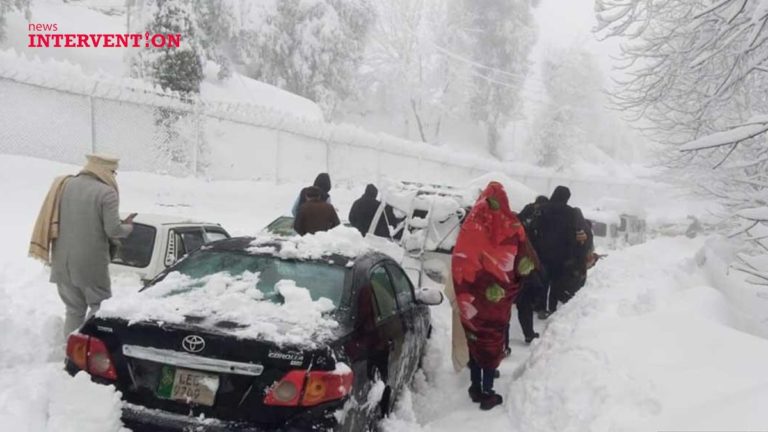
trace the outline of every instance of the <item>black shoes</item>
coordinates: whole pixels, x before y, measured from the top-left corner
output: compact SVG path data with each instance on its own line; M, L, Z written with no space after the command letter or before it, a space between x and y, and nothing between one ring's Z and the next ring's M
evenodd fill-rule
M482 393L480 400L480 409L486 411L491 409L497 406L502 404L503 401L502 396L492 391L489 393Z
M537 312L537 315L540 320L546 320L552 313L548 311L544 310Z
M489 410L499 405L503 402L502 396L492 391L488 393L482 393L480 386L469 386L468 393L472 402L480 404L480 410Z
M468 392L469 396L472 401L472 402L477 403L481 402L482 394L483 396L480 386L474 386L474 385L469 387Z
M530 344L533 340L540 337L539 333L534 332L533 335L525 337L525 342L526 344Z

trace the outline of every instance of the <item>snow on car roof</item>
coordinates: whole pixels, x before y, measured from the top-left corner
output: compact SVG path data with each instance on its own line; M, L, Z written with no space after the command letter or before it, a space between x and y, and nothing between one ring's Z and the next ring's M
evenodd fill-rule
M309 260L318 259L332 255L336 255L353 258L375 250L364 238L357 229L341 225L327 231L323 231L302 236L282 237L263 235L255 238L250 244L248 251L252 253L271 253L281 258L292 259L304 259ZM274 246L279 244L273 252L268 249Z
M296 235L289 237L264 232L255 237L238 237L220 241L202 246L200 250L227 251L242 251L252 254L272 255L278 258L283 259L326 261L330 264L345 266L351 265L357 257L370 253L379 253L388 256L397 262L401 262L404 252L398 244L387 239L370 235L363 237L356 229L344 226L339 226L329 231L301 236Z
M179 216L138 213L133 222L154 226L161 225L182 225L186 224L219 226L219 223L206 222ZM129 213L121 213L121 218L127 217Z

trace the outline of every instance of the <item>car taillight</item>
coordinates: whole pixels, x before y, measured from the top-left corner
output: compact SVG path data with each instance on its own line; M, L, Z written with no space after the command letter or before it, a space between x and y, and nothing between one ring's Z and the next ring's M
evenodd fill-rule
M74 333L69 336L67 343L67 357L79 368L86 371L91 374L112 380L117 380L117 375L114 364L104 343L98 338L77 333Z
M294 370L289 372L269 390L264 400L264 404L276 406L297 406L300 398L306 376L306 372L302 370Z
M353 372L348 367L342 370L332 371L316 371L294 370L289 372L269 390L264 400L264 405L283 406L313 406L329 401L341 399L351 392L353 383Z
M67 342L66 355L80 370L87 370L87 363L88 345L89 337L78 333L73 333L69 335Z
M88 357L88 372L92 374L113 380L117 379L116 371L110 355L104 343L99 338L91 337L89 342Z
M343 398L351 392L353 381L353 372L348 368L345 372L335 371L328 372L322 371L314 371L309 373L302 402L302 406L313 406L324 402Z

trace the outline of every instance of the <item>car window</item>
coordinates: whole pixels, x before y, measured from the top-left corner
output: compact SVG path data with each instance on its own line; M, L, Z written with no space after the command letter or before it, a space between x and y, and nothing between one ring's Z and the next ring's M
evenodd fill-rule
M251 255L246 253L227 251L201 250L176 264L172 269L193 279L193 282L180 292L196 288L204 284L206 277L223 273L236 277L249 273L257 274L255 287L264 299L280 304L285 300L274 288L281 280L293 280L297 287L308 289L311 299L328 298L338 307L345 285L346 267L320 262L287 260L267 255Z
M388 263L386 267L393 283L398 303L401 309L405 309L411 307L414 301L412 286L408 277L403 271L403 270L394 264Z
M267 226L266 230L274 234L285 236L292 236L297 234L293 227L294 222L294 218L289 216L281 216L275 220Z
M140 268L147 267L150 263L155 242L156 230L153 226L134 223L133 228L129 236L120 240L120 244L115 255L112 259L112 263Z
M230 237L223 231L216 228L206 227L205 230L205 243L208 243L226 239Z
M184 231L180 232L181 237L186 253L188 253L197 249L205 243L202 229L193 229L195 230Z
M371 283L373 290L377 308L377 321L384 320L392 316L396 313L396 303L394 290L389 275L383 266L377 266L371 273Z

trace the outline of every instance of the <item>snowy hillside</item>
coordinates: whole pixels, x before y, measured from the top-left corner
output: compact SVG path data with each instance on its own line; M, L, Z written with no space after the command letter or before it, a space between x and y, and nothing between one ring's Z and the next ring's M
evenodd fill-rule
M768 359L768 341L757 336L768 301L762 293L742 290L737 279L712 278L710 274L723 274L722 262L710 250L721 243L682 238L659 238L643 245L611 252L608 258L599 262L583 292L548 321L535 322L543 337L529 346L524 345L516 322L512 323L513 354L502 365L496 388L505 398L504 408L482 413L466 398L467 374L452 373L449 350L450 307L445 303L433 311L434 333L424 365L411 390L402 396L393 415L381 424L386 432L453 431L476 430L479 423L488 431L537 431L754 430L768 423L768 414L760 408L768 401L763 369ZM0 258L0 320L5 330L0 337L0 424L14 431L116 431L119 427L119 399L109 388L91 384L83 375L71 380L61 369L62 347L56 344L61 331L63 308L45 268L26 257L26 245L34 218L51 179L78 167L28 158L0 156L0 194L14 204L4 210L0 232L6 243ZM182 215L220 222L233 234L251 234L288 209L300 184L275 185L255 182L209 182L121 171L121 208L125 211ZM334 203L343 216L362 188L332 190ZM115 293L134 291L139 283L129 278L114 279ZM758 306L748 311L744 303Z

